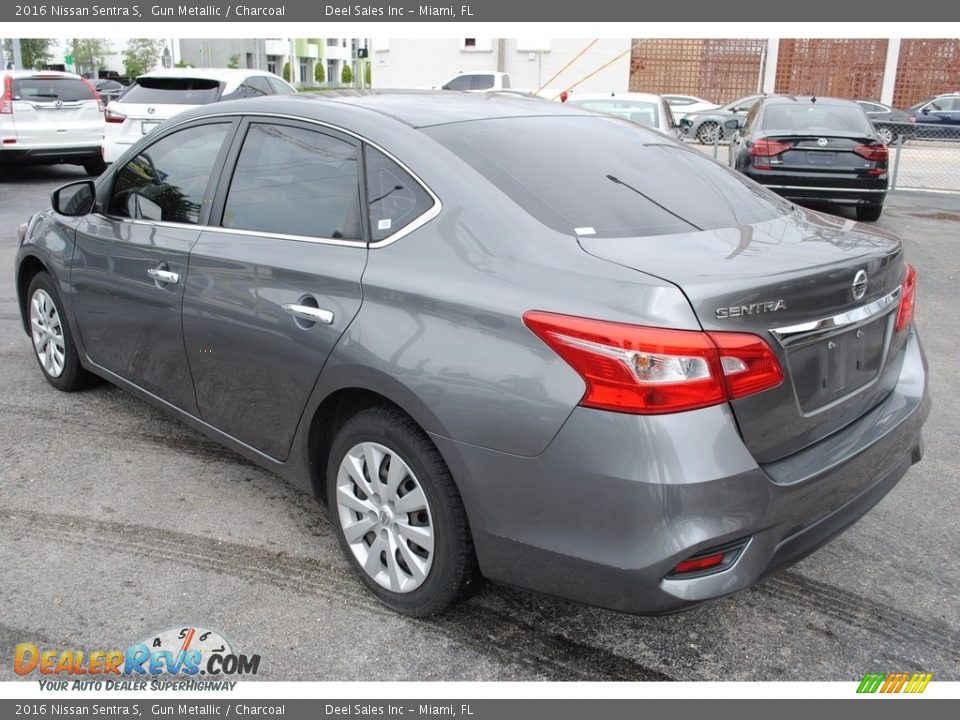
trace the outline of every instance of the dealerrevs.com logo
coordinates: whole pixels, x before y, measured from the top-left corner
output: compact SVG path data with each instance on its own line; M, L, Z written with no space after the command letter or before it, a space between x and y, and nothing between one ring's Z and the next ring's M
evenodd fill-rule
M14 672L21 676L37 675L42 689L58 690L73 689L142 690L146 689L201 690L232 690L237 683L223 678L257 675L262 657L258 654L239 654L225 637L216 631L194 626L167 628L123 649L85 651L66 648L42 648L32 643L17 644L14 653Z

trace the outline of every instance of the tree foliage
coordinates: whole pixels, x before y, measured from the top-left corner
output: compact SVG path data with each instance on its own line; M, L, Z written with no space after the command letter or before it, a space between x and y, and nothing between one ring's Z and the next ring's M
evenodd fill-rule
M322 60L319 60L316 64L314 70L314 80L318 85L323 84L326 80L325 70L324 65Z
M353 73L350 65L345 63L342 70L341 75L341 83L344 85L348 85L352 84L353 78Z
M372 66L370 62L367 62L365 65L364 75L365 73L365 85L368 87L372 86Z
M99 68L105 67L107 56L114 54L109 41L105 39L91 38L73 38L71 42L75 64L88 64L93 65Z
M291 67L289 63L284 63L282 70L282 76L285 81L290 82L291 78Z
M49 62L53 54L53 49L57 44L54 40L45 38L25 38L19 40L23 69L39 69ZM4 50L8 63L13 61L13 47L12 40L8 39L4 43Z
M227 68L234 69L238 69L240 66L240 53L230 55L227 65Z
M162 39L142 38L131 38L123 52L122 57L126 75L135 77L150 71L159 63L165 43Z

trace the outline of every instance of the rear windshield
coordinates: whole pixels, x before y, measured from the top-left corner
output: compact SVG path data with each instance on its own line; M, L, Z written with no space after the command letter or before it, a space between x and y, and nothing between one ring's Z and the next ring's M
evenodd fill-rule
M857 107L810 105L778 104L769 106L765 109L762 124L763 131L772 132L812 133L847 132L854 133L871 132L871 126L862 109Z
M790 211L788 202L702 155L635 124L611 118L570 116L507 118L426 127L424 131L474 168L541 223L563 233L599 237L633 237L658 235L752 224Z
M199 78L145 78L139 78L127 91L120 100L125 103L142 103L199 105L215 102L219 97L221 87L219 82L215 80Z
M73 102L94 99L95 95L91 87L79 79L58 77L31 77L14 79L12 83L13 100L24 100L40 102L51 101Z

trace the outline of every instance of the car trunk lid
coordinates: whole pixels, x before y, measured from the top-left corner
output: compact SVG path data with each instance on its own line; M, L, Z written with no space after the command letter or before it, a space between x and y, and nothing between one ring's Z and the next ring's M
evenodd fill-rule
M640 238L628 243L622 238L579 237L581 247L592 255L671 281L685 293L704 329L753 333L765 338L779 358L786 378L781 386L731 403L745 443L759 462L769 462L791 454L846 425L873 407L889 392L896 380L895 367L903 341L892 328L905 268L900 241L850 221L811 212L799 211L773 219L744 226Z

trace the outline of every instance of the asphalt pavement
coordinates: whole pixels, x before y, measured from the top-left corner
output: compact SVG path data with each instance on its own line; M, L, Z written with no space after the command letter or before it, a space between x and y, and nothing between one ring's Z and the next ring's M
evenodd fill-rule
M919 273L917 321L930 360L934 407L926 428L926 456L882 502L845 534L797 565L739 594L669 617L635 617L489 584L448 615L432 620L408 620L379 605L351 575L322 510L314 499L109 384L75 394L58 393L42 378L16 308L13 272L17 225L46 203L53 187L84 176L77 168L24 169L0 184L0 498L0 680L14 679L12 656L16 643L87 650L123 648L160 629L189 625L219 630L242 652L261 654L261 680L858 680L867 672L925 671L942 680L960 680L960 384L957 359L960 324L960 195L893 194L878 225L900 234Z

